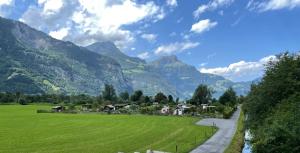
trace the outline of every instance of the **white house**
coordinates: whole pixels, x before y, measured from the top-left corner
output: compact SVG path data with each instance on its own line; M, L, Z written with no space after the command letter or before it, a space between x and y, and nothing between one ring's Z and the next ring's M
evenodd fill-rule
M173 113L173 115L183 115L183 109L180 108L176 108Z
M217 106L210 106L207 104L201 104L203 110L208 111L212 110Z
M183 115L185 110L190 109L190 107L189 107L184 104L178 104L176 108L173 113L173 115Z

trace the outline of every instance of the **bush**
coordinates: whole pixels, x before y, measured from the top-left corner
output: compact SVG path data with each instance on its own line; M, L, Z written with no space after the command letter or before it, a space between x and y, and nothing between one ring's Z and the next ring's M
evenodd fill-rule
M48 110L39 110L41 109L37 110L37 113L52 113L52 111Z
M143 114L151 114L149 115L159 114L159 110L162 109L160 107L152 106L149 106L145 107L141 107L140 109L140 113Z
M227 106L224 108L223 114L223 118L228 119L230 118L235 111L236 109L236 107L234 108Z
M27 105L27 103L24 99L20 99L19 103L22 105Z
M225 106L218 102L213 105L217 107L214 109L218 112L223 113L225 108Z

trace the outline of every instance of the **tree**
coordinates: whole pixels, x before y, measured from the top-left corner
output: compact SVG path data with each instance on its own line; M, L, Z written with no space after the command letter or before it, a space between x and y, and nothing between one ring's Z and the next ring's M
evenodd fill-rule
M236 104L237 100L236 92L234 91L232 87L231 87L227 89L221 97L220 95L219 101L221 104L226 105L228 104L232 106Z
M266 66L265 74L261 81L256 84L253 84L249 93L246 97L243 106L244 111L247 115L246 126L250 129L252 137L251 141L253 150L253 153L266 152L296 153L300 152L299 142L300 142L298 134L300 130L300 115L299 111L300 105L300 56L298 55L285 53L278 56L276 60L270 61Z
M117 96L116 95L115 89L114 89L113 85L111 85L105 84L105 87L103 92L102 90L102 95L103 99L111 102L115 101Z
M144 103L148 103L152 101L151 100L149 96L145 96L144 101L146 102Z
M168 102L170 103L174 103L173 96L172 95L168 95Z
M175 103L176 101L176 104L179 104L179 98L177 96Z
M154 102L165 103L167 101L167 97L161 92L160 92L156 94L154 100L156 101Z
M190 101L191 103L195 105L208 104L210 101L211 100L213 91L206 85L200 84L196 89L193 95L191 100Z
M27 103L25 99L21 98L19 101L20 104L23 105L27 105Z
M126 90L126 92L122 92L119 97L124 101L128 101L129 99L129 94Z
M138 90L136 91L132 94L130 99L132 100L130 101L137 102L138 102L142 99L143 93L141 90Z

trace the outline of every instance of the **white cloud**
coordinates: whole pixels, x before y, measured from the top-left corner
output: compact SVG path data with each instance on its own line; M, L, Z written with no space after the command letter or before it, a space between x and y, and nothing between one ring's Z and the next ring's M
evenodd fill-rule
M217 25L217 22L213 22L209 20L211 19L204 19L206 20L201 20L198 22L192 25L192 27L190 31L192 31L198 33L202 33L206 31L210 31L209 30Z
M268 61L272 60L276 60L276 57L273 55L262 58L258 61L254 62L238 61L240 62L230 64L230 65L226 67L208 68L200 68L200 72L205 73L209 73L219 75L224 77L233 81L247 81L252 80L263 75L264 71L264 65L267 64Z
M125 28L125 26L142 22L154 22L163 19L165 15L163 9L152 1L143 3L139 3L134 0L39 0L37 5L31 5L28 9L22 16L20 20L28 24L33 27L46 32L56 31L57 29L61 29L68 26L70 29L66 36L62 39L68 40L80 45L86 45L98 41L113 41L120 47L128 46L135 41L135 33Z
M155 34L142 34L141 37L142 38L150 42L155 42L157 37L157 35Z
M71 28L62 28L56 31L51 31L50 30L49 35L57 39L61 40L68 35L68 33L70 29Z
M167 0L167 5L172 7L176 7L178 5L177 0Z
M5 5L11 5L13 1L14 0L0 0L0 6Z
M142 53L137 55L137 57L141 58L142 59L148 59L150 56L148 52L144 52Z
M14 0L0 0L0 16L6 17L7 16L11 13L11 9L12 9L14 4Z
M272 10L277 10L286 8L288 9L292 9L298 7L300 7L300 0L267 0L262 2L260 1L250 0L247 5L247 8L250 10L256 10L262 12Z
M200 43L196 42L177 42L173 43L165 45L160 46L153 52L157 55L168 55L181 52L183 51L197 47Z
M201 5L197 8L198 9L194 11L193 14L195 18L198 18L199 16L207 11L212 11L220 7L227 6L228 6L234 2L234 0L211 0L206 4Z
M61 9L63 5L63 1L61 0L38 0L38 4L42 6L43 8L43 13L45 14L49 14L49 15L57 13Z

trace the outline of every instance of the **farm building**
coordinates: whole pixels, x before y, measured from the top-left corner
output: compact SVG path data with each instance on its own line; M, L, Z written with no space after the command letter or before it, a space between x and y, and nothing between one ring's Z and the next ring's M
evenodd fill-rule
M65 107L63 106L54 106L53 108L52 106L52 111L55 112L61 112L65 110Z
M115 111L116 110L115 106L111 105L105 105L104 107L104 111Z
M115 104L114 106L116 110L124 108L129 108L131 106L128 104Z

